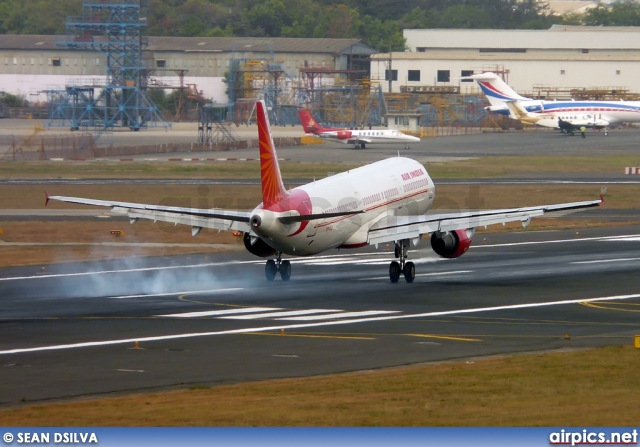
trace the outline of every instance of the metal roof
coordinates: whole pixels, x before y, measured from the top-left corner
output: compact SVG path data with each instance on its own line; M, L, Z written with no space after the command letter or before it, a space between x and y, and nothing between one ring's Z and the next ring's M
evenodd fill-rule
M640 49L640 27L593 27L559 26L546 30L505 30L467 29L426 29L404 30L404 36L407 40L407 44L412 51L416 51L417 47L440 49L446 48L451 49L507 48L540 49L571 49L636 50Z
M144 49L150 51L218 52L305 53L356 54L370 54L377 53L376 49L358 39L299 38L257 38L235 37L170 37L148 36L149 45ZM64 48L55 45L56 36L50 35L16 35L0 34L0 49L31 50L60 50Z

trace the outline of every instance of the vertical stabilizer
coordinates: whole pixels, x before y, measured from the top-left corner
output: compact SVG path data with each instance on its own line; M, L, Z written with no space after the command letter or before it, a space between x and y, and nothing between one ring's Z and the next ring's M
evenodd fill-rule
M305 109L299 109L299 117L305 133L310 134L316 134L324 130L315 120L309 111Z
M467 79L474 79L492 105L498 105L503 104L507 101L522 100L530 100L530 98L523 97L517 93L496 74L491 72L488 72L467 77Z
M258 101L256 105L260 154L261 176L263 203L264 208L268 208L286 198L287 194L286 190L283 184L274 143L273 142L269 121L264 101Z

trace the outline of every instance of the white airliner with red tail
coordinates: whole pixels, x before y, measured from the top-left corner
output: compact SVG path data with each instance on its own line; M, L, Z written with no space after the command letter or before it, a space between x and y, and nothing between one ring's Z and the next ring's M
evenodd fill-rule
M382 129L356 130L337 128L327 128L323 127L316 121L308 110L300 109L299 116L305 133L315 135L321 138L335 140L347 144L353 144L355 148L366 149L366 144L373 143L392 143L399 142L404 143L406 148L411 142L419 142L421 138L405 134L399 130L391 129Z
M395 243L395 260L390 263L389 274L391 282L396 283L402 275L409 284L415 279L415 264L407 260L409 247L418 245L423 234L430 234L431 247L439 255L446 258L456 258L464 254L470 246L475 227L519 221L526 227L532 218L551 212L566 212L600 205L599 200L520 208L440 214L425 214L433 203L435 192L434 184L423 166L415 160L402 157L390 158L292 189L286 190L283 184L264 103L259 101L256 108L258 125L263 202L254 209L246 212L215 209L184 208L59 196L47 196L47 202L51 200L107 207L114 213L129 216L131 224L142 218L191 226L194 237L204 228L244 231L244 244L248 251L259 257L269 257L265 270L267 280L272 281L278 273L283 280L289 280L291 273L290 261L281 259L283 255L310 256L332 249L356 248L384 243Z

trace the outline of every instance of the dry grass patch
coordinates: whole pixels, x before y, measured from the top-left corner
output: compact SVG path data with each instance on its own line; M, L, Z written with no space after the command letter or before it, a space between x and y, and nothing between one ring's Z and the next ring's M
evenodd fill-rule
M287 379L209 388L198 387L188 390L33 406L0 411L0 424L4 426L619 426L635 426L640 418L640 408L637 404L640 382L632 380L640 364L640 350L625 346L546 354L520 355L451 363L388 369L378 371L296 379Z
M134 225L130 225L125 221L98 220L94 221L14 221L0 222L3 233L0 237L0 241L8 242L25 242L39 244L26 246L4 245L0 242L0 267L22 265L35 265L68 262L77 262L130 257L158 256L197 253L211 253L230 250L244 250L242 239L234 236L231 232L217 232L205 229L198 237L192 238L189 227L146 221L141 221ZM125 236L115 238L110 231L115 229L124 230ZM137 243L163 243L158 247L143 246ZM203 246L182 247L171 244L200 244ZM127 246L111 246L107 244L113 242L127 244ZM92 245L64 245L65 243L90 244Z

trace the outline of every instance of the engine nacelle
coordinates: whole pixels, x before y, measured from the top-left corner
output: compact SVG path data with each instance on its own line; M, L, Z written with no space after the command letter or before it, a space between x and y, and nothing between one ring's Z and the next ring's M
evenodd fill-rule
M347 130L340 130L342 131L338 131L336 135L338 139L348 139L352 137L352 132Z
M474 233L474 229L468 229L466 230L457 230L445 232L434 232L431 236L431 246L435 253L444 258L456 258L462 256L469 248L472 242L472 237Z
M244 233L243 239L244 245L247 250L254 255L261 257L268 257L274 255L276 250L268 245L261 239L255 236L252 236L248 233Z

